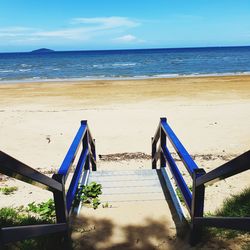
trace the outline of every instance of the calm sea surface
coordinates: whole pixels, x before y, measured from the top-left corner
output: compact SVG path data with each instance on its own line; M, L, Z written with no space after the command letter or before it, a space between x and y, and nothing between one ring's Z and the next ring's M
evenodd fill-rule
M46 80L69 79L108 79L112 78L116 79L131 78L170 77L204 75L221 75L250 74L250 47L219 47L215 48L196 48L174 49L153 49L131 50L95 51L84 51L37 53L0 53L0 81L33 81Z

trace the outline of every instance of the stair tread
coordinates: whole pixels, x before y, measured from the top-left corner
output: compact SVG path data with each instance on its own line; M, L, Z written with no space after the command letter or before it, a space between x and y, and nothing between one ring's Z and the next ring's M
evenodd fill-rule
M101 202L119 202L140 201L144 201L165 200L165 198L156 170L148 169L139 169L134 170L123 170L119 171L115 170L106 170L91 172L89 178L89 183L94 181L101 184L103 193L100 197Z
M104 188L102 189L102 193L106 195L107 194L133 194L138 193L136 194L143 193L161 193L162 191L161 187L156 186L152 187L147 187L143 186L144 187L129 187L123 188L125 187L119 188L120 187L112 188Z
M149 193L145 194L144 193L140 194L122 194L102 195L100 197L101 202L109 202L132 201L144 201L161 200L165 200L165 197L163 193L155 193L151 194Z

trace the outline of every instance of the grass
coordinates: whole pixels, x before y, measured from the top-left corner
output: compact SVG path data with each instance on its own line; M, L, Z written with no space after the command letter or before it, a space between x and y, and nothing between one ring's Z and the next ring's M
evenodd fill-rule
M182 194L179 188L177 187L175 190L178 197L181 203L185 204L185 202ZM192 193L192 186L188 186L189 189Z
M4 187L0 188L0 190L4 195L8 195L12 194L19 189L15 186L12 187Z
M234 195L230 198L226 199L223 204L222 208L216 211L216 215L218 216L222 216L241 217L250 217L250 188L248 188L244 190L240 194Z
M205 214L205 217L213 216L230 217L250 217L250 187L241 192L241 193L234 195L224 201L222 207L213 213L209 213ZM241 235L246 238L250 238L250 233L248 232L243 231L220 228L209 227L211 228L205 228L205 238L219 237L228 239L233 238L234 238ZM176 193L180 201L180 202L185 203L184 199L181 192L179 188L177 186L176 191ZM250 250L250 241L248 240L248 241L243 243L242 248L242 249L246 250ZM188 187L192 193L192 187L188 186Z
M250 217L250 187L249 187L240 193L229 198L224 201L222 207L213 213L209 213L204 216L213 216L234 217ZM211 236L219 236L225 238L231 238L235 237L239 235L245 235L250 236L249 232L228 229L216 228L208 228L208 231ZM250 250L250 246L249 244L249 248Z

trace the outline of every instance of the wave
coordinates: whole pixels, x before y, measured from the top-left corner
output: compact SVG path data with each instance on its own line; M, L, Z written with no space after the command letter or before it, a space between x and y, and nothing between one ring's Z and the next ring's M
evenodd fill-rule
M127 62L125 63L112 63L108 64L110 63L106 64L94 64L93 67L94 68L104 69L111 68L129 67L132 67L138 65L138 63Z
M32 67L32 65L26 64L21 64L20 66L24 68L28 67Z
M30 69L20 69L17 71L22 72L27 72L32 70Z
M7 73L16 72L13 70L3 70L5 69L1 70L0 68L0 73Z
M114 66L123 67L130 66L135 66L138 64L136 63L115 63L111 65Z
M28 78L12 79L0 78L0 82L5 83L9 83L24 82L22 83L29 82L48 82L69 81L81 81L102 80L128 80L145 79L176 78L200 77L227 76L234 76L249 75L250 77L250 71L245 71L247 72L222 73L200 74L201 73L183 74L165 74L147 75L127 76L101 75L95 76L97 75L89 75L82 77L70 77L72 78L64 77L57 77L53 78L41 77L32 77Z

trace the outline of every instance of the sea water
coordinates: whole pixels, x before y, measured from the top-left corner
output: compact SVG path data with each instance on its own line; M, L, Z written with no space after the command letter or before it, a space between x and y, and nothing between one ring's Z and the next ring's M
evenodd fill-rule
M28 81L81 79L85 80L94 79L104 79L157 78L186 76L223 75L250 74L250 46L246 47L219 47L197 48L161 49L116 50L94 51L67 51L40 53L0 53L0 82L9 81Z

